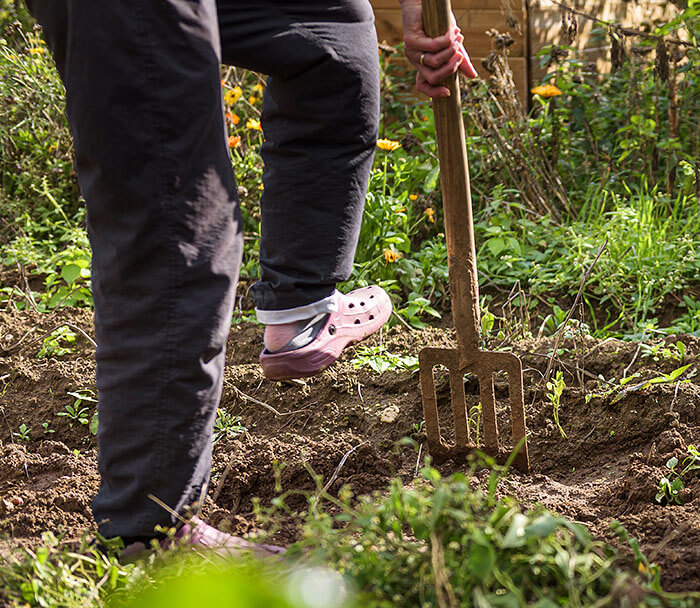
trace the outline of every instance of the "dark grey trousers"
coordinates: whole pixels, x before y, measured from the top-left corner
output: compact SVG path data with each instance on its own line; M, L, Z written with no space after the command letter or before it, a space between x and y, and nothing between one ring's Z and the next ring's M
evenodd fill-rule
M225 349L242 252L241 220L223 120L219 69L221 61L270 75L263 106L265 186L262 202L261 280L252 288L258 309L278 310L304 306L330 295L350 273L377 134L378 108L378 62L372 10L367 0L28 0L51 48L67 91L67 113L75 144L77 172L88 210L88 230L92 246L99 403L99 465L101 485L92 510L104 536L150 536L156 524L170 525L171 517L146 496L151 493L179 512L199 498L210 472L212 427L221 391Z

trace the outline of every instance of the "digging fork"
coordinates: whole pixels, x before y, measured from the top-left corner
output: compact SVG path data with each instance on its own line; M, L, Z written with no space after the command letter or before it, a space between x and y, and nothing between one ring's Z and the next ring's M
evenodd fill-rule
M508 378L513 445L517 447L522 442L514 461L515 466L524 472L529 469L524 406L522 367L519 357L511 353L485 351L480 348L480 322L478 281L468 163L458 81L455 73L443 84L450 89L451 96L432 100L440 164L452 310L457 339L457 349L425 348L419 354L420 378L425 424L430 453L437 462L466 455L476 447L501 460L509 453L499 445L493 376L496 371L506 371ZM454 428L454 444L448 445L441 436L433 373L433 369L437 364L448 368ZM483 424L484 446L477 446L471 439L465 398L464 377L469 372L478 378ZM449 30L451 11L450 0L422 0L424 30L428 36L435 37Z

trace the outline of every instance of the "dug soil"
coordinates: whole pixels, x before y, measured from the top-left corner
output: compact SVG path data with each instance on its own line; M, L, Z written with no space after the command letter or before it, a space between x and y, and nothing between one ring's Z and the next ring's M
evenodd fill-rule
M689 445L700 446L700 339L678 336L686 348L683 359L664 358L662 347L654 353L633 343L579 336L565 338L558 346L554 369L562 371L565 385L559 409L560 431L553 419L553 405L541 383L552 354L553 338L518 341L507 346L494 340L489 347L510 348L523 358L531 470L527 475L513 471L501 482L501 490L528 505L539 503L589 527L595 536L618 543L609 523L617 519L637 538L649 559L661 566L663 588L676 591L700 591L700 471L687 474L676 504L660 504L655 498L669 458L687 458ZM379 374L363 362L361 348L349 348L337 364L314 379L286 383L266 382L257 363L262 331L258 325L240 324L231 328L221 409L244 426L221 432L215 445L212 481L203 514L212 523L240 534L257 530L253 499L265 506L281 491L302 490L289 501L292 508L305 506L304 492L315 492L320 477L332 494L346 483L356 494L382 491L397 474L409 485L427 456L418 374L408 369L392 369ZM89 425L58 414L76 402L69 392L95 389L94 346L78 329L92 336L92 316L88 311L64 310L44 316L27 312L0 312L0 551L5 559L14 547L36 545L43 531L63 532L67 538L77 538L92 527L90 504L99 482L96 464L96 442ZM366 346L384 346L389 353L415 356L424 346L451 345L454 331L446 327L412 331L399 324L368 340ZM78 335L74 352L58 357L36 357L48 333L66 324ZM447 373L435 370L436 386L445 425L450 427ZM495 378L502 435L508 441L507 383ZM467 405L477 420L478 383L466 379ZM287 545L299 534L296 526L282 526L271 541ZM437 467L447 473L467 466L450 461ZM671 379L673 370L691 364L679 378ZM621 387L619 379L636 375Z

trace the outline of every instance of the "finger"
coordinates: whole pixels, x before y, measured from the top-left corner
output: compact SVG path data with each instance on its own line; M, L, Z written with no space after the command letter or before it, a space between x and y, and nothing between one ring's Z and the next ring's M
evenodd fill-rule
M419 71L424 79L429 83L433 85L438 85L448 77L458 70L459 66L463 61L463 57L460 55L456 55L455 57L441 67L437 69L424 68Z
M416 52L437 53L451 46L456 37L456 33L452 31L446 33L441 36L433 38L427 37L422 30L407 31L404 37L406 48Z
M478 74L475 69L468 54L464 48L462 48L462 53L463 61L460 63L458 68L461 73L470 78L477 78Z
M419 91L432 98L442 98L450 96L450 92L448 88L444 86L435 86L428 83L418 72L416 82L416 86Z
M423 57L423 65L437 70L447 63L456 55L460 53L460 45L455 42L447 48L437 53L422 53ZM420 55L419 57L419 63L420 61Z

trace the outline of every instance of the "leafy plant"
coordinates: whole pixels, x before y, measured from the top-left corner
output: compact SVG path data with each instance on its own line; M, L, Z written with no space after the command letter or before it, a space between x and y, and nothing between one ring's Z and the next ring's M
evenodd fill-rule
M246 427L241 424L242 416L235 416L231 414L226 410L222 408L217 408L217 416L214 425L213 441L216 443L225 438L231 438L246 432Z
M74 397L74 403L65 405L65 411L58 412L57 415L69 418L72 427L72 422L78 422L79 424L87 426L91 434L97 435L98 429L98 414L95 410L91 418L89 415L89 407L83 405L84 402L93 403L97 403L97 399L94 398L95 392L89 389L81 389L73 392L68 391L68 395Z
M18 439L22 441L28 442L30 439L29 433L31 430L25 423L21 423L19 427L19 432L13 432L12 435Z
M42 346L37 355L37 358L60 357L75 351L70 345L75 343L77 336L68 326L62 326L50 332L52 333L43 340Z
M384 345L370 347L366 346L359 346L355 352L355 356L350 362L356 370L363 367L368 367L380 374L388 370L406 370L414 372L418 370L418 358L411 355L402 355L390 353Z
M677 341L678 342L667 344L662 342L656 344L640 343L640 350L643 357L652 359L653 361L658 362L662 360L667 361L682 361L685 355L686 348L683 342Z
M345 487L337 497L325 496L334 505L332 513L308 513L302 542L290 549L291 557L302 556L311 563L324 563L343 572L357 586L359 604L373 608L392 606L539 606L575 605L582 606L604 605L617 589L635 586L633 581L647 584L638 572L626 572L612 548L593 540L584 527L540 508L525 512L512 498L495 499L499 473L494 471L485 486L474 488L469 482L469 476L460 473L444 479L435 469L424 467L421 479L409 490L397 479L391 483L388 493L356 498ZM643 606L645 593L653 594L647 585L638 600ZM277 504L284 509L284 494Z
M683 477L690 472L700 470L700 451L693 445L688 445L688 456L684 458L680 470L678 467L679 462L678 458L674 456L667 461L665 465L669 472L666 476L662 477L659 483L659 490L655 497L656 502L663 504L683 504L679 492L685 488Z
M553 411L553 418L556 425L559 430L562 437L566 438L567 436L560 423L559 418L559 410L561 397L566 386L562 371L557 371L554 380L547 382L546 387L551 392L547 393L547 397L550 401Z

